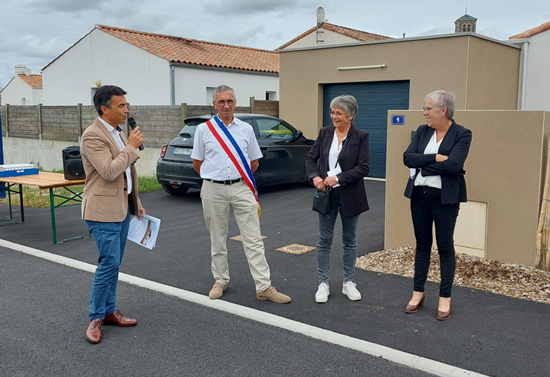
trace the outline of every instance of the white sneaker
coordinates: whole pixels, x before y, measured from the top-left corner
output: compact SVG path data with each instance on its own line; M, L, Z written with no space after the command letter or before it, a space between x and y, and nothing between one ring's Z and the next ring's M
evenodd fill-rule
M351 281L349 281L343 283L342 293L347 296L350 300L355 301L361 300L361 294L356 288L356 284Z
M319 286L315 296L315 301L318 303L325 303L328 301L328 297L330 294L329 285L326 283L320 283Z

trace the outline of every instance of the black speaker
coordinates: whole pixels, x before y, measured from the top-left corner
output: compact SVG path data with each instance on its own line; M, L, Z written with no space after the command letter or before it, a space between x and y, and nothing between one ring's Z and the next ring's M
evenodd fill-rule
M63 166L65 179L70 180L84 179L85 175L79 146L71 146L62 150Z

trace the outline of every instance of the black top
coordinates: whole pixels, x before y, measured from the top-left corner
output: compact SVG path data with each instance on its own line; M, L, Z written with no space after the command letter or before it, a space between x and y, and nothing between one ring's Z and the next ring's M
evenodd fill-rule
M416 173L413 178L409 178L404 195L410 199L414 185L414 181L421 171L423 176L429 176L440 175L442 183L441 194L441 199L443 204L452 204L460 202L467 202L467 197L466 186L464 177L465 173L463 167L469 151L472 138L472 132L462 126L457 124L453 120L451 125L440 145L438 153L448 156L448 160L441 162L435 162L436 154L424 154L424 151L435 130L427 125L421 125L417 130L411 143L404 153L403 158L404 164L410 168L416 168Z
M337 175L340 186L340 207L341 214L347 217L351 217L359 214L369 209L367 198L364 186L363 178L369 174L370 167L369 134L365 131L356 128L352 125L339 153L338 162L342 172ZM324 180L327 176L327 172L332 169L329 166L329 154L334 135L334 126L328 126L322 128L315 143L309 152L305 161L307 174L310 179L319 176Z

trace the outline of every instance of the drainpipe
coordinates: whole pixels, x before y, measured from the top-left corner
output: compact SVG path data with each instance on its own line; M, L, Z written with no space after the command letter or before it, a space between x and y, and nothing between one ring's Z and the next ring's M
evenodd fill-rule
M521 89L520 106L520 110L525 110L526 93L527 87L528 58L528 54L529 40L523 41L522 52L522 67L521 84L520 82Z
M518 89L518 102L517 104L518 110L525 110L526 95L527 85L528 63L528 54L530 39L521 39L519 40L511 40L510 43L520 45L522 46L521 54L520 75Z
M175 67L173 63L170 63L170 74L171 94L171 105L175 105Z

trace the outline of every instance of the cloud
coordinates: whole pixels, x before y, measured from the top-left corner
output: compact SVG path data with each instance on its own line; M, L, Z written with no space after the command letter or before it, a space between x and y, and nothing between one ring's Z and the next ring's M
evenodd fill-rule
M229 16L246 17L269 14L282 16L306 9L314 11L318 8L318 0L280 0L276 1L268 0L242 0L230 2L226 0L209 0L204 3L203 8L204 11L222 16Z

